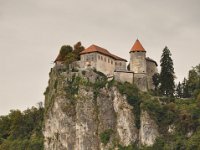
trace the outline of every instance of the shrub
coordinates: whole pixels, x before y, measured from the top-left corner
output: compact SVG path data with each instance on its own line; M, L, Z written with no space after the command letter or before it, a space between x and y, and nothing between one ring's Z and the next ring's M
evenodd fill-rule
M113 132L113 130L112 129L109 129L105 130L102 134L101 132L100 137L101 143L103 143L105 145L109 142L111 135Z

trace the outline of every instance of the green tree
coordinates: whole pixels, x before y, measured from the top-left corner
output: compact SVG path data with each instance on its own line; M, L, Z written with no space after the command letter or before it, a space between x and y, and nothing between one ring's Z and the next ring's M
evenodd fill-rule
M155 87L155 91L157 92L160 81L160 77L159 73L155 73L152 77L153 83Z
M85 49L82 45L80 41L78 42L74 45L74 49L73 52L75 55L77 60L80 60L80 52L81 52Z
M74 50L73 49L71 46L67 45L63 45L60 50L60 54L63 59L70 53Z
M18 110L11 110L9 115L4 116L0 116L0 150L26 150L24 149L31 150L42 150L43 148L43 136L42 131L44 109L40 103L39 108L33 107L22 112Z
M182 98L183 97L183 93L182 84L179 82L176 88L176 95L178 98Z
M168 96L168 97L172 97L174 94L174 87L175 89L174 78L175 78L174 73L173 61L171 57L171 53L169 49L167 48L169 47L165 47L162 54L160 62L161 64L160 82L161 83L160 90L162 94Z
M189 93L188 84L188 82L186 78L185 77L182 83L183 94L183 98L187 98L191 96Z

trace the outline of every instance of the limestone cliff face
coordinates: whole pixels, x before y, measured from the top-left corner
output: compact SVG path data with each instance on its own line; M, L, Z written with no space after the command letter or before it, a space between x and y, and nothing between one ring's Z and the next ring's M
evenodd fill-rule
M151 120L151 119L146 112L141 114L141 129L137 129L135 125L133 110L134 108L130 105L128 103L125 96L121 94L116 87L105 84L105 86L100 85L97 87L94 86L97 81L101 80L101 76L91 70L80 71L76 72L70 72L63 70L63 68L54 67L50 73L50 77L49 84L45 93L45 119L44 132L45 141L44 145L46 150L98 150L117 149L118 145L127 146L135 143L139 143L149 145L153 144L154 140L158 136L157 127Z
M155 121L151 119L149 115L146 111L142 111L141 113L141 117L140 122L141 120L141 126L139 132L139 137L141 145L145 145L149 146L153 145L156 139L159 135L158 131L158 127L155 122Z

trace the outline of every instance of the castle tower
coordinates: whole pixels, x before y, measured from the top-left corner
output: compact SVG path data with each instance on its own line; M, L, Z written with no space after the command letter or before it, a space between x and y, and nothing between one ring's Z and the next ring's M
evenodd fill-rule
M133 71L136 75L137 73L142 74L146 74L147 70L146 69L146 52L139 40L137 39L130 51L130 71Z
M147 91L147 71L146 56L146 52L139 40L137 39L130 51L130 71L133 71L134 73L134 82L140 90L145 91Z

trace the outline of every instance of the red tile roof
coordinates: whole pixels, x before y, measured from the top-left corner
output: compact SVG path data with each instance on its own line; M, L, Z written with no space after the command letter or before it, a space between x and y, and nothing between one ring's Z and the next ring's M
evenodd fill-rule
M130 52L143 51L145 52L145 50L139 40L137 39L130 51Z
M105 49L95 45L91 45L91 46L87 48L79 54L82 54L80 55L90 53L97 52L110 57L116 60L126 61L128 61L115 55L110 53L109 51Z

